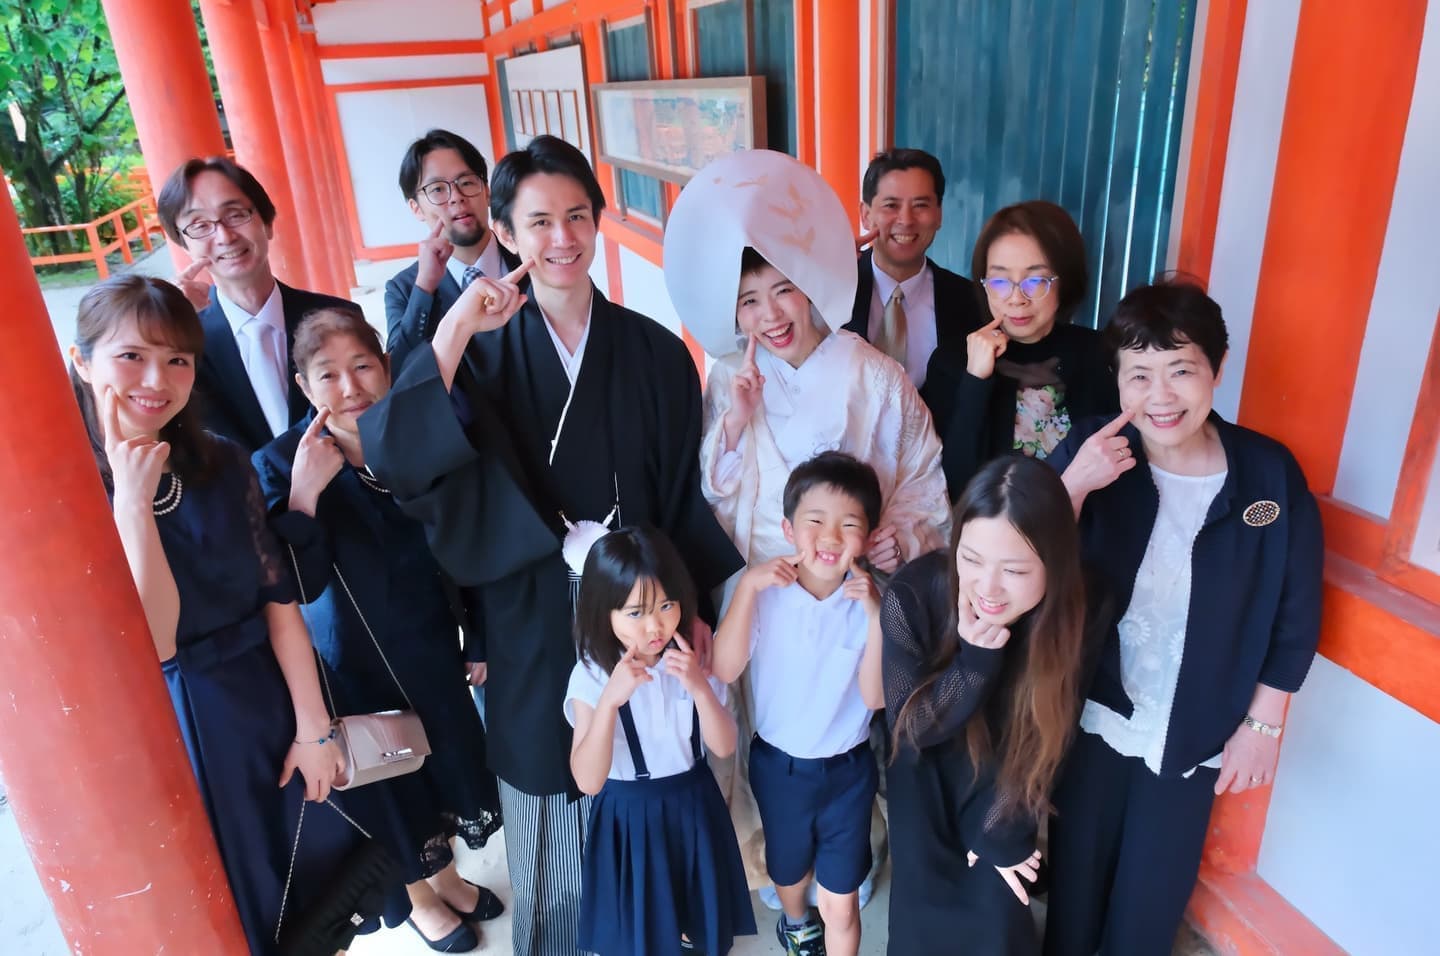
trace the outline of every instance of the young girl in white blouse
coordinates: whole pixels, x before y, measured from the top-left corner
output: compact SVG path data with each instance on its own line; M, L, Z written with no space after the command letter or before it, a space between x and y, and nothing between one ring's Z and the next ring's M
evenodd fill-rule
M603 536L591 549L584 564L576 615L578 658L566 691L565 714L574 728L570 766L579 790L594 795L584 856L579 949L605 956L671 954L679 947L719 956L730 951L734 936L756 932L735 834L723 798L705 759L706 750L723 757L735 751L736 724L724 702L725 686L708 677L684 637L695 614L695 590L683 562L667 538L651 529L626 529Z

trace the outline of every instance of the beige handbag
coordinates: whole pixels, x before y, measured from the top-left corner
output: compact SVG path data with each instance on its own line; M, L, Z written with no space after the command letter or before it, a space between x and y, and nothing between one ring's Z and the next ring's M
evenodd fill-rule
M400 683L337 565L331 565L334 573L408 708L333 718L334 742L344 754L345 766L331 784L335 789L346 790L419 770L431 750L424 727L403 687ZM317 662L325 692L327 706L332 715L335 710L325 664L316 652ZM288 543L303 603L307 603L297 561L292 547Z

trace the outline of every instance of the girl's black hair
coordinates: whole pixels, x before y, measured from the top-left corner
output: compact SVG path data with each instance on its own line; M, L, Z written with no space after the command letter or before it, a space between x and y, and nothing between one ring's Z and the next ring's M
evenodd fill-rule
M580 658L589 660L609 673L618 663L625 650L611 627L610 613L625 606L637 581L642 581L643 603L648 607L657 599L654 591L657 586L667 599L679 602L681 608L680 633L688 634L696 612L696 591L688 570L674 546L664 534L650 527L632 527L607 534L592 547L584 565L575 620L575 637Z

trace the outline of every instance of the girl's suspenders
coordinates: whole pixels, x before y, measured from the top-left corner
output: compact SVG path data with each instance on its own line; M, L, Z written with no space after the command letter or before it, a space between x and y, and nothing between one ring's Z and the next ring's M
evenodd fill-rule
M619 715L623 730L636 772L636 780L649 780L650 776L639 740L629 702L628 701L619 708ZM699 763L702 758L700 728L697 709L692 709L692 719L691 742L694 762Z

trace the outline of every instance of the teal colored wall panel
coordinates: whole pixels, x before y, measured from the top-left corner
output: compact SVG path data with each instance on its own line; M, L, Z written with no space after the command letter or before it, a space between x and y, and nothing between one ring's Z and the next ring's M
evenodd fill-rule
M1093 290L1076 320L1097 326L1107 318L1119 297L1163 268L1169 229L1196 0L918 0L896 0L894 143L934 152L946 171L945 221L931 254L938 262L968 275L973 242L987 216L1003 205L1035 197L1056 201L1072 214L1086 239Z
M746 15L744 0L723 0L725 1L693 9L698 76L738 76L747 74Z
M797 138L796 133L794 0L754 0L753 18L754 24L754 73L766 76L767 144L769 148L795 155Z

